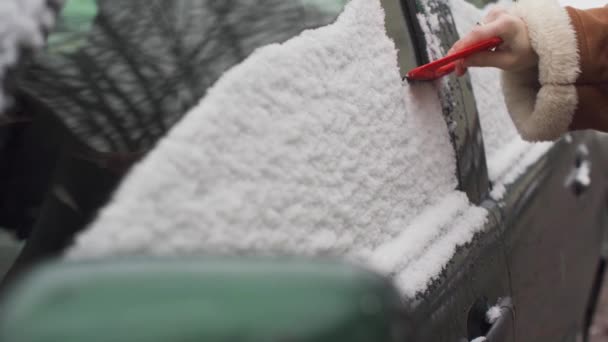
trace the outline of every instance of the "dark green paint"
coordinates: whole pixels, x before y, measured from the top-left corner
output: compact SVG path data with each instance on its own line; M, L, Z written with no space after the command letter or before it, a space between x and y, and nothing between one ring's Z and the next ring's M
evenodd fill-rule
M398 341L403 335L399 325L405 320L401 317L399 296L388 280L368 271L338 263L272 259L251 260L239 259L226 260L201 257L186 259L159 259L107 261L103 263L57 264L35 272L24 285L19 287L6 306L0 322L0 340L16 342L98 342L235 341L354 341Z

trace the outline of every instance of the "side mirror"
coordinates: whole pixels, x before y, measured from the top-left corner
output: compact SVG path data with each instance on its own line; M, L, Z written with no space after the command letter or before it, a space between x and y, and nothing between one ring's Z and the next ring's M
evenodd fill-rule
M277 259L192 259L120 260L84 263L60 263L48 265L34 272L15 287L0 309L0 340L15 342L93 342L242 341L402 341L405 334L400 296L389 280L369 271L340 263Z

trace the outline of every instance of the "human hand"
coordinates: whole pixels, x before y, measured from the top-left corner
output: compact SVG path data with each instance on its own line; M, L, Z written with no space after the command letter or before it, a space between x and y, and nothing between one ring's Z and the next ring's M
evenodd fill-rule
M499 46L495 51L480 52L456 62L456 74L459 76L465 75L468 67L494 67L509 71L519 71L531 68L538 64L538 56L532 47L531 42L526 24L523 19L510 13L506 9L497 6L491 10L484 20L482 25L476 27L468 34L455 43L448 53L448 55L458 51L474 43L497 36L503 39L504 43Z

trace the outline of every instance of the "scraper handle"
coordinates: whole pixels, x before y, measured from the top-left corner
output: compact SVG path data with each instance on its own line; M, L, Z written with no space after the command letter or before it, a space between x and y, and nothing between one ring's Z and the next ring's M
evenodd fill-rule
M423 81L428 80L433 80L442 77L451 73L456 69L456 61L463 59L476 53L490 50L497 47L503 43L503 40L499 37L494 37L489 39L481 41L477 43L464 48L454 53L442 58L414 69L407 73L406 77L410 80L419 80Z

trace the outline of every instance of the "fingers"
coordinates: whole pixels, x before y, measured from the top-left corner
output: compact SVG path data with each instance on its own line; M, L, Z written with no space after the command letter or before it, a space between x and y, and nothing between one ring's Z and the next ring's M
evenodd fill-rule
M471 32L458 42L464 46L468 46L483 40L498 36L501 36L505 33L506 29L502 20L498 19L483 26L478 26L474 28Z
M498 36L502 38L507 44L517 33L517 22L510 16L504 14L507 12L498 10L490 14L488 20L492 20L491 22L487 23L483 26L477 26L468 34L455 43L448 53L449 54L459 51L468 46L483 40Z
M460 77L466 74L467 70L467 69L464 64L464 60L459 60L455 62L456 64L456 68L455 72L458 77Z
M468 34L455 43L448 53L449 54L456 52L463 49L467 46L474 44L482 40L491 38L497 36L501 29L495 22L489 24L484 26L477 26Z
M515 62L514 57L511 53L497 51L495 52L491 52L481 52L473 55L465 59L463 64L463 68L474 67L494 67L504 69L511 69Z
M483 23L486 24L490 23L494 21L504 14L507 14L508 12L505 8L499 5L497 5L492 8L488 13L486 17L484 18Z
M504 69L508 69L512 68L514 62L512 57L510 54L503 52L482 52L471 56L463 60L456 61L456 68L455 72L458 77L464 76L468 70L469 67L494 67Z
M501 7L496 7L490 10L484 21L484 25L476 26L472 31L455 43L448 53L451 54L481 41L495 37L501 37L504 42L496 51L477 53L463 60L456 62L456 74L460 76L464 75L469 67L495 67L508 70L515 68L518 57L518 53L521 49L519 45L522 28L525 30L525 24L522 25L521 19L511 14L505 9Z

